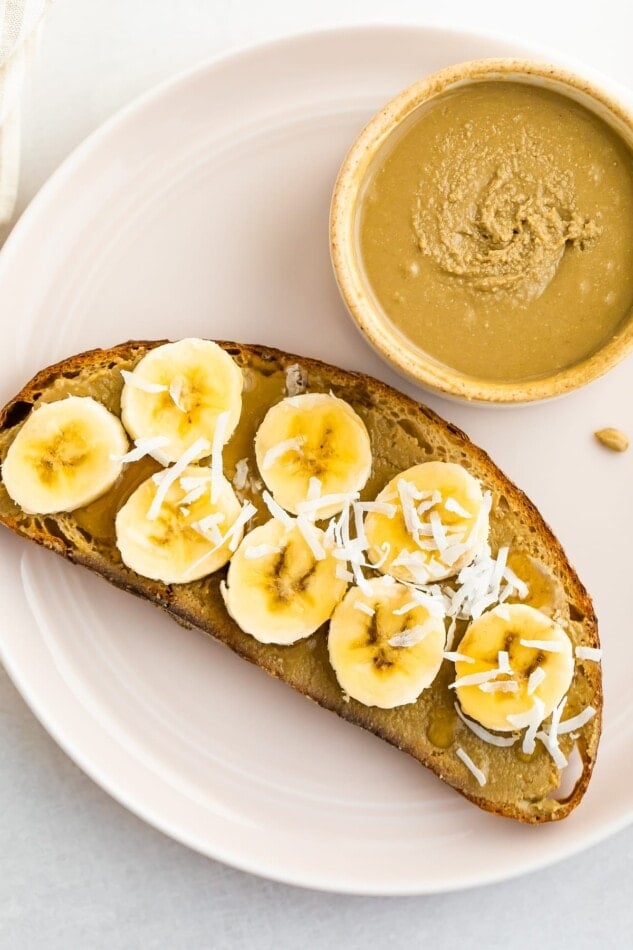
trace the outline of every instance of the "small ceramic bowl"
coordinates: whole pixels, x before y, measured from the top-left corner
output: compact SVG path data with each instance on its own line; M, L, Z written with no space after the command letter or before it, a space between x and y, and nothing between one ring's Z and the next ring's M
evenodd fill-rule
M503 79L545 87L573 99L600 117L633 149L633 116L619 103L587 80L554 66L534 61L507 59L488 59L464 63L441 70L417 82L400 93L368 122L350 149L339 172L333 194L330 222L330 242L333 267L342 296L355 323L376 351L401 373L426 388L450 397L490 404L516 404L552 398L579 388L607 372L633 350L633 311L613 336L588 358L545 377L526 381L500 382L467 375L439 362L411 343L393 326L373 297L362 268L358 243L358 212L366 181L378 151L420 105L452 88L482 81Z

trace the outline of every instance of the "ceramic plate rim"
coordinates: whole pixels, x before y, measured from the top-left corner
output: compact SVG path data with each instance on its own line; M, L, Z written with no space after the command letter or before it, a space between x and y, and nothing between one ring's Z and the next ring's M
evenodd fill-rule
M309 868L301 875L294 873L288 874L272 863L254 860L231 849L210 847L163 818L153 805L138 799L117 785L117 780L65 735L63 727L47 711L45 698L32 688L27 675L13 660L0 634L0 657L10 677L34 715L68 756L94 781L131 812L165 834L195 851L239 869L286 884L348 894L383 896L405 896L442 893L500 882L546 867L580 852L624 829L633 821L633 812L602 824L593 831L559 849L497 873L456 877L454 881L412 881L410 886L390 885L388 881L375 885L362 880L356 883L343 879L324 878L322 873ZM598 72L545 48L483 30L462 30L411 22L395 23L390 22L339 26L311 31L298 31L275 39L238 46L193 66L163 81L134 99L99 126L76 147L47 180L21 215L0 254L0 283L11 266L14 254L19 253L22 243L28 240L30 229L60 188L70 179L81 162L130 119L177 87L183 87L203 73L210 73L228 63L247 59L252 55L271 48L283 49L302 42L347 34L351 42L360 33L388 31L394 34L404 31L418 33L422 44L431 36L450 36L454 39L492 41L523 48L531 57L557 60L595 79L616 94L624 94L621 87Z

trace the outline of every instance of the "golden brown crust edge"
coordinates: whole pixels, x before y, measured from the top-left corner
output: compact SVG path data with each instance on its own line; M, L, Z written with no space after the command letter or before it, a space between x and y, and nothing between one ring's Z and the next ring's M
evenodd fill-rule
M511 497L513 506L537 531L559 566L567 589L572 592L571 600L582 617L588 645L599 646L597 622L590 597L569 562L561 545L534 505L524 493L507 478L484 451L472 443L460 429L440 417L432 410L379 380L361 373L344 370L318 360L259 345L218 341L230 354L241 357L247 365L250 358L257 357L287 367L298 362L310 372L325 373L334 386L348 386L352 381L365 385L386 400L395 400L407 409L422 413L428 421L445 432L485 469L488 481L502 486L505 495ZM2 518L3 523L16 533L52 550L73 562L88 568L114 585L144 598L161 607L178 622L204 630L252 663L256 661L226 637L220 629L176 601L171 588L159 582L149 581L130 572L124 573L104 560L72 549L60 539L43 531L24 531L17 518ZM600 734L603 697L599 670L590 667L584 672L592 687L592 703L597 711L587 742L578 744L584 767L570 797L555 803L549 812L529 812L509 802L500 807L461 785L454 777L439 772L433 760L404 749L433 771L462 795L483 809L498 815L533 824L559 820L567 816L578 804L586 791L595 762ZM167 341L129 341L107 349L95 349L72 356L40 371L0 411L0 431L17 424L44 390L59 377L76 374L123 359L131 359ZM349 708L341 708L299 689L315 702L401 748L393 738L374 726L370 728ZM283 676L275 665L259 658L256 663L268 673L283 680Z

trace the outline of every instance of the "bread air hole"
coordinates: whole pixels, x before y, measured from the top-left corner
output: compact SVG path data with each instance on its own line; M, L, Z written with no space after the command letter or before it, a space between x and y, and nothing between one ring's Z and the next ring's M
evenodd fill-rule
M399 426L405 434L414 439L420 449L427 455L432 455L434 450L430 443L424 439L421 433L419 422L404 418L399 421Z
M70 543L68 538L64 533L59 523L52 518L45 518L40 521L44 530L49 536L54 537L61 541L66 545Z
M19 400L12 405L5 417L4 428L9 429L21 423L28 415L32 408L32 403L27 401Z
M585 614L581 611L570 601L569 608L570 614L570 618L572 621L581 622L585 619Z

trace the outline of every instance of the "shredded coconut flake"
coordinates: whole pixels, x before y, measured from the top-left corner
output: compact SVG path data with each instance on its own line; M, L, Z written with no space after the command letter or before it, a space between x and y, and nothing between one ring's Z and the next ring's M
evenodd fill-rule
M444 552L448 546L446 531L439 514L437 511L431 511L429 517L429 522L431 527L433 539L437 548L440 553Z
M534 696L532 706L527 712L519 714L510 714L506 716L507 721L514 727L519 729L526 728L526 732L523 739L522 750L525 754L533 754L535 747L535 740L536 734L544 718L545 705L538 697Z
M222 543L222 534L219 528L220 523L224 522L226 518L223 512L215 512L191 524L191 528L207 540L211 541L213 544L218 545Z
M236 550L240 542L240 536L243 528L253 516L257 514L257 509L252 503L247 503L242 507L241 511L236 520L226 534L224 540L229 540L229 549L232 553Z
M445 565L452 568L455 563L467 553L469 546L462 542L448 544L442 553L442 560Z
M350 572L341 564L337 564L335 570L335 575L338 579L343 580L349 583L354 583L354 575Z
M307 386L307 377L301 366L297 363L287 366L286 373L286 391L288 396L292 397L304 393Z
M276 502L274 500L267 490L262 493L262 499L267 507L272 517L284 525L289 530L293 529L296 521Z
M591 706L587 706L584 710L574 717L560 723L558 730L558 734L566 734L581 728L596 714L596 710Z
M110 454L110 460L123 463L129 463L137 461L148 455L155 457L157 451L169 444L169 439L164 436L157 436L145 439L141 438L134 440L135 448L122 455ZM166 457L160 452L162 458L156 458L163 464L162 459Z
M380 545L381 555L378 560L372 561L370 566L377 570L379 570L384 564L390 553L391 549L391 545L387 542L384 542Z
M468 686L477 686L494 680L497 676L499 671L495 669L479 672L478 673L470 674L457 678L453 683L449 684L449 689Z
M239 543L241 531L243 527L257 512L255 506L249 503L243 506L240 513L235 521L221 537L219 542L197 560L190 565L186 573L191 574L221 547L228 542L230 551L235 551Z
M220 495L223 475L223 465L222 452L226 439L226 431L229 419L229 411L221 412L217 417L213 437L211 453L211 499L212 503L216 503Z
M400 616L412 611L420 606L419 601L413 600L404 604L402 607L394 609L392 612L394 616Z
M375 502L359 502L358 506L360 510L366 513L377 513L385 516L390 519L394 517L397 511L397 506L383 501L384 502L373 501Z
M354 518L354 523L357 545L361 552L367 551L369 544L365 531L362 511L359 507L357 502L353 502L352 506Z
M388 590L393 587L399 583L393 576L386 574L376 579L376 583L382 587L384 587Z
M550 729L548 730L551 740L557 743L557 738L560 726L562 714L567 703L567 695L565 695L553 711L551 719Z
M492 745L500 747L510 747L514 745L516 741L516 737L504 737L491 733L479 724L464 715L457 703L454 703L455 709L458 716L471 731L482 740Z
M249 471L249 463L247 458L244 458L237 461L235 468L235 474L233 480L233 485L236 490L241 491L246 488Z
M185 381L181 375L176 375L172 380L169 387L169 393L172 400L178 410L184 413L186 409L181 400L183 390Z
M302 434L298 436L284 440L271 447L265 454L262 464L262 471L267 471L285 454L293 451L301 455L302 446L306 443L306 438Z
M456 747L456 754L475 778L480 786L484 786L487 781L486 777L483 771L477 767L470 757L461 747Z
M498 651L498 669L500 673L511 675L513 671L510 665L509 659L509 655L507 651Z
M602 650L599 648L586 647L582 646L577 646L575 652L575 656L579 659L600 662L602 658Z
M230 551L234 552L237 548L239 544L242 530L248 521L258 512L254 505L247 503L242 508L237 518L224 534L222 534L218 543L192 566L189 570L191 572L221 547L228 542Z
M456 663L457 662L474 663L475 659L474 658L458 652L450 651L445 651L443 654L444 659L446 659Z
M186 450L172 467L160 473L162 477L147 515L148 521L156 520L170 487L190 464L210 447L208 441L203 438L199 438Z
M432 529L430 524L425 524L420 518L415 502L419 499L420 495L414 484L402 478L397 481L397 488L406 529L416 543L419 543L421 536L432 536Z
M405 526L410 535L414 535L418 528L419 520L412 496L415 490L412 484L403 479L399 479L397 483L397 488Z
M411 588L413 599L405 604L401 607L393 610L393 614L397 616L406 614L412 610L422 607L432 616L438 619L444 619L445 613L445 607L443 599L435 594L426 591L422 591L412 587Z
M510 621L511 615L508 608L501 604L494 609L494 613L502 619L506 621Z
M320 497L322 489L322 483L320 479L314 476L310 476L309 482L307 496L306 500L312 501Z
M315 558L315 560L320 561L326 559L326 552L321 542L321 533L305 516L300 514L297 518L296 524L299 530Z
M354 581L363 593L368 596L371 595L371 587L368 580L364 576L360 563L353 559L351 563Z
M357 500L359 496L359 492L353 492L349 493L333 493L300 502L297 506L298 512L302 514L309 514L334 505L341 505L348 506L353 502Z
M565 768L567 761L559 747L558 736L561 715L567 701L566 695L555 708L552 714L550 728L538 732L536 736L544 745L559 769Z
M457 622L455 618L452 618L450 622L447 630L446 645L449 649L452 647L456 630Z
M506 569L509 550L508 546L502 546L497 553L496 562L493 568L491 579L491 585L495 590L499 589L502 580Z
M167 386L153 382L142 377L137 373L126 370L121 370L121 374L126 385L148 394L156 394L169 391Z
M444 506L446 510L456 514L465 519L469 519L473 516L452 497L448 497L444 503Z
M487 609L515 591L508 582L502 592L501 584L506 572L507 548L500 548L497 558L493 558L488 544L483 544L473 557L472 561L461 569L458 575L456 588L443 588L448 601L447 613L451 618L466 619L476 619ZM455 555L461 557L468 549L467 545L456 546L454 551L449 547L442 556L443 561L449 565ZM480 515L490 507L490 492L485 494L485 508L480 509Z
M209 480L206 473L202 475L192 476L184 476L180 478L180 486L183 491L187 492L202 486L205 487Z
M258 559L273 554L281 553L282 548L277 546L266 544L262 544L260 545L252 545L245 548L244 553L244 557L249 560L252 559Z
M356 600L353 605L354 609L362 612L368 616L373 617L375 614L375 609L361 600Z
M518 684L512 680L488 682L479 685L479 689L483 692L487 693L500 692L505 692L514 693L518 692Z
M186 506L192 504L205 494L206 489L204 483L191 489L182 499L182 504ZM183 481L181 478L181 486Z
M521 638L519 642L523 646L545 652L560 653L564 650L564 646L562 642L552 640L526 639Z
M538 731L536 736L543 744L552 758L554 762L559 769L563 769L567 766L568 762L561 750L558 743L557 739L544 731Z
M383 551L383 555L378 563L371 563L366 560L366 552L368 548L368 542L364 531L363 512L358 502L358 492L351 492L326 495L316 499L308 499L297 506L301 517L311 521L319 509L334 504L342 505L339 515L330 519L325 532L324 543L335 559L341 562L337 576L356 584L366 596L371 596L371 587L363 572L363 568L376 569L385 559L390 551ZM356 537L351 537L351 526L352 516Z
M542 667L537 667L530 675L528 679L527 690L527 694L531 696L546 677L546 673Z
M430 632L430 628L425 625L417 625L413 627L402 631L392 637L388 640L388 644L393 647L402 648L412 647L423 641Z
M402 549L392 563L393 567L400 566L405 567L415 582L421 585L426 584L432 576L433 572L430 561L423 555L421 551L410 552L406 549Z
M511 587L515 589L518 597L522 600L526 598L529 592L529 588L510 568L506 566L503 573L503 578L509 583Z

